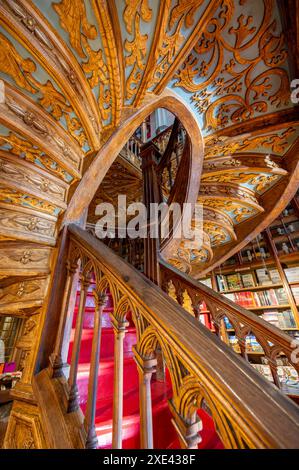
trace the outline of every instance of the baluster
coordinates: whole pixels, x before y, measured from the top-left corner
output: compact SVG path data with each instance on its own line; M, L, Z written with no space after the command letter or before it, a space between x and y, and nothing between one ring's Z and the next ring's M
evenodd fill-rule
M269 358L267 355L268 362L270 369L274 382L275 385L279 388L281 388L281 386L277 370L277 364L275 359Z
M176 295L178 303L183 307L184 301L183 292L184 292L182 288L179 286L177 286L176 289Z
M62 355L62 351L65 338L65 330L67 318L68 311L74 278L78 268L78 262L71 263L68 260L67 265L67 277L63 296L62 309L56 339L54 350L50 358L50 363L52 370L52 377L59 377L63 375L63 370L67 364Z
M199 321L200 321L201 307L201 305L202 301L198 297L194 291L191 291L191 295L190 295L192 302L192 307L195 319Z
M72 353L71 362L69 381L68 380L69 388L69 394L68 407L67 412L76 411L79 407L79 397L77 383L77 375L79 359L80 347L82 334L83 320L85 308L87 293L90 282L90 275L88 274L86 275L81 275L81 287L78 314L76 322L75 333Z
M220 325L218 321L216 321L213 319L212 321L213 323L216 335L221 339L221 336Z
M156 380L159 382L165 382L166 378L165 367L165 363L161 347L158 345L155 352L157 362L156 369Z
M115 335L114 348L114 389L113 412L113 426L112 449L122 449L122 431L123 409L123 344L126 331L128 324L126 320L121 321L111 316Z
M248 360L248 356L246 350L246 338L238 336L237 337L238 342L240 349L241 355L247 362Z
M142 449L153 449L153 435L152 412L151 385L151 379L152 375L156 370L157 360L154 358L145 358L140 355L135 345L133 348L134 352L134 358L137 365L139 377L139 397L140 419L140 445Z
M98 375L100 355L101 339L102 315L108 298L106 293L94 291L95 305L94 324L94 328L92 344L90 373L89 378L87 407L85 417L85 427L87 431L86 448L91 449L97 448L98 443L95 426L96 405L98 385Z
M174 406L171 399L168 403L169 404L170 410L173 416L172 423L176 430L180 442L181 448L190 449L197 449L199 444L202 440L199 432L203 429L202 422L195 412L190 419L186 419L181 416L177 411Z

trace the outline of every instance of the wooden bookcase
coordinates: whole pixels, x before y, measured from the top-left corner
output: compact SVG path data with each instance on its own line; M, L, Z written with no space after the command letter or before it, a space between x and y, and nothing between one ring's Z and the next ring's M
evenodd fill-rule
M200 280L222 294L280 328L299 341L299 315L298 311L299 303L299 193L275 221L255 239L251 241L248 245L212 272L210 276ZM249 333L246 343L246 347L249 360L256 368L271 380L271 375L262 348L254 336ZM228 319L224 319L221 331L223 339L234 348L236 352L240 352L234 330ZM279 358L280 374L284 377L287 384L290 377L296 381L294 376L295 370L289 366L285 357ZM297 387L290 387L286 385L286 394L299 396L299 382ZM206 317L207 312L202 312ZM203 323L207 324L206 318Z

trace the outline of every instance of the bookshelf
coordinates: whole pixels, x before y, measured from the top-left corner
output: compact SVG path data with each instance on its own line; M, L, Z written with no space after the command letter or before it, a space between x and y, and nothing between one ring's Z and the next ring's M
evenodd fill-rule
M299 303L299 193L295 197L275 221L266 229L240 251L212 272L210 276L200 280L231 300L258 315L299 341L299 315L298 311ZM246 338L246 353L251 364L269 380L273 381L270 369L261 346L253 335L249 334ZM290 395L299 397L299 381L297 373L287 362L287 358L281 355L277 360L279 375L283 391ZM227 318L223 318L221 329L221 338L237 352L241 353L234 329ZM207 326L211 323L208 312L204 305L201 313L204 317L200 320Z

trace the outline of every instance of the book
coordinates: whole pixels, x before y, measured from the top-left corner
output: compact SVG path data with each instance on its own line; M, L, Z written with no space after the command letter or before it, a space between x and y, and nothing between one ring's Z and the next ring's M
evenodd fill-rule
M291 268L287 268L284 270L287 278L288 282L299 282L299 267L293 267Z
M291 289L294 297L297 304L299 304L299 286L292 286Z
M233 274L227 275L226 280L227 278L228 289L236 289L243 288L242 279L240 274L239 273L235 273Z
M228 290L228 284L227 286L226 276L222 275L217 275L216 280L217 278L217 283L219 291L221 292L227 290Z
M288 299L286 291L285 292L284 288L277 288L279 289L275 289L275 293L277 298L277 300L279 304L280 305L289 304Z
M248 287L254 287L255 285L254 278L252 274L251 273L247 273L245 274L241 274L241 277L243 285L245 288Z
M263 313L261 316L264 320L279 328L282 326L280 326L279 317L279 312L276 310L270 311L270 310L268 311Z
M277 269L269 269L269 273L271 280L273 284L277 284L281 283L281 279L279 273Z
M205 279L200 279L200 282L209 287L212 288L212 283L211 278L207 278Z

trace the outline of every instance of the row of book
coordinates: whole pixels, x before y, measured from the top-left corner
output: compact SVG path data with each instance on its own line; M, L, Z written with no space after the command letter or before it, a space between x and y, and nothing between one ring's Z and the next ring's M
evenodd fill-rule
M270 310L268 311L263 313L262 318L268 322L279 328L283 329L296 328L296 323L293 314L290 310L279 311L275 310Z
M263 313L262 318L266 321L281 329L285 329L296 328L296 323L293 315L291 310L285 310L281 311L275 310L270 310ZM233 326L227 317L224 317L224 322L225 326L228 330L232 330Z
M291 268L287 268L284 270L287 278L288 282L299 282L299 267L289 267Z
M296 304L299 304L299 286L292 286L292 288L291 288Z
M278 366L277 371L280 382L282 384L282 388L285 393L295 394L299 394L299 381L298 374L294 368L290 366ZM268 380L273 383L273 378L270 367L269 365L257 364L251 364L255 369Z
M219 274L217 276L217 280L219 291L233 290L252 287L276 284L281 284L281 279L279 273L277 269L266 269L256 269L255 271L247 273L235 273L227 275Z
M260 345L257 341L254 335L248 335L246 338L246 350L248 353L253 352L257 352L262 353L263 351L262 347ZM231 335L229 338L230 343L235 352L240 353L240 347L238 341L238 340L235 335Z
M252 308L267 306L282 305L288 304L288 299L286 293L282 287L277 289L270 289L266 291L261 291L255 292L249 291L229 293L225 293L224 295L231 300L239 305L249 309Z

